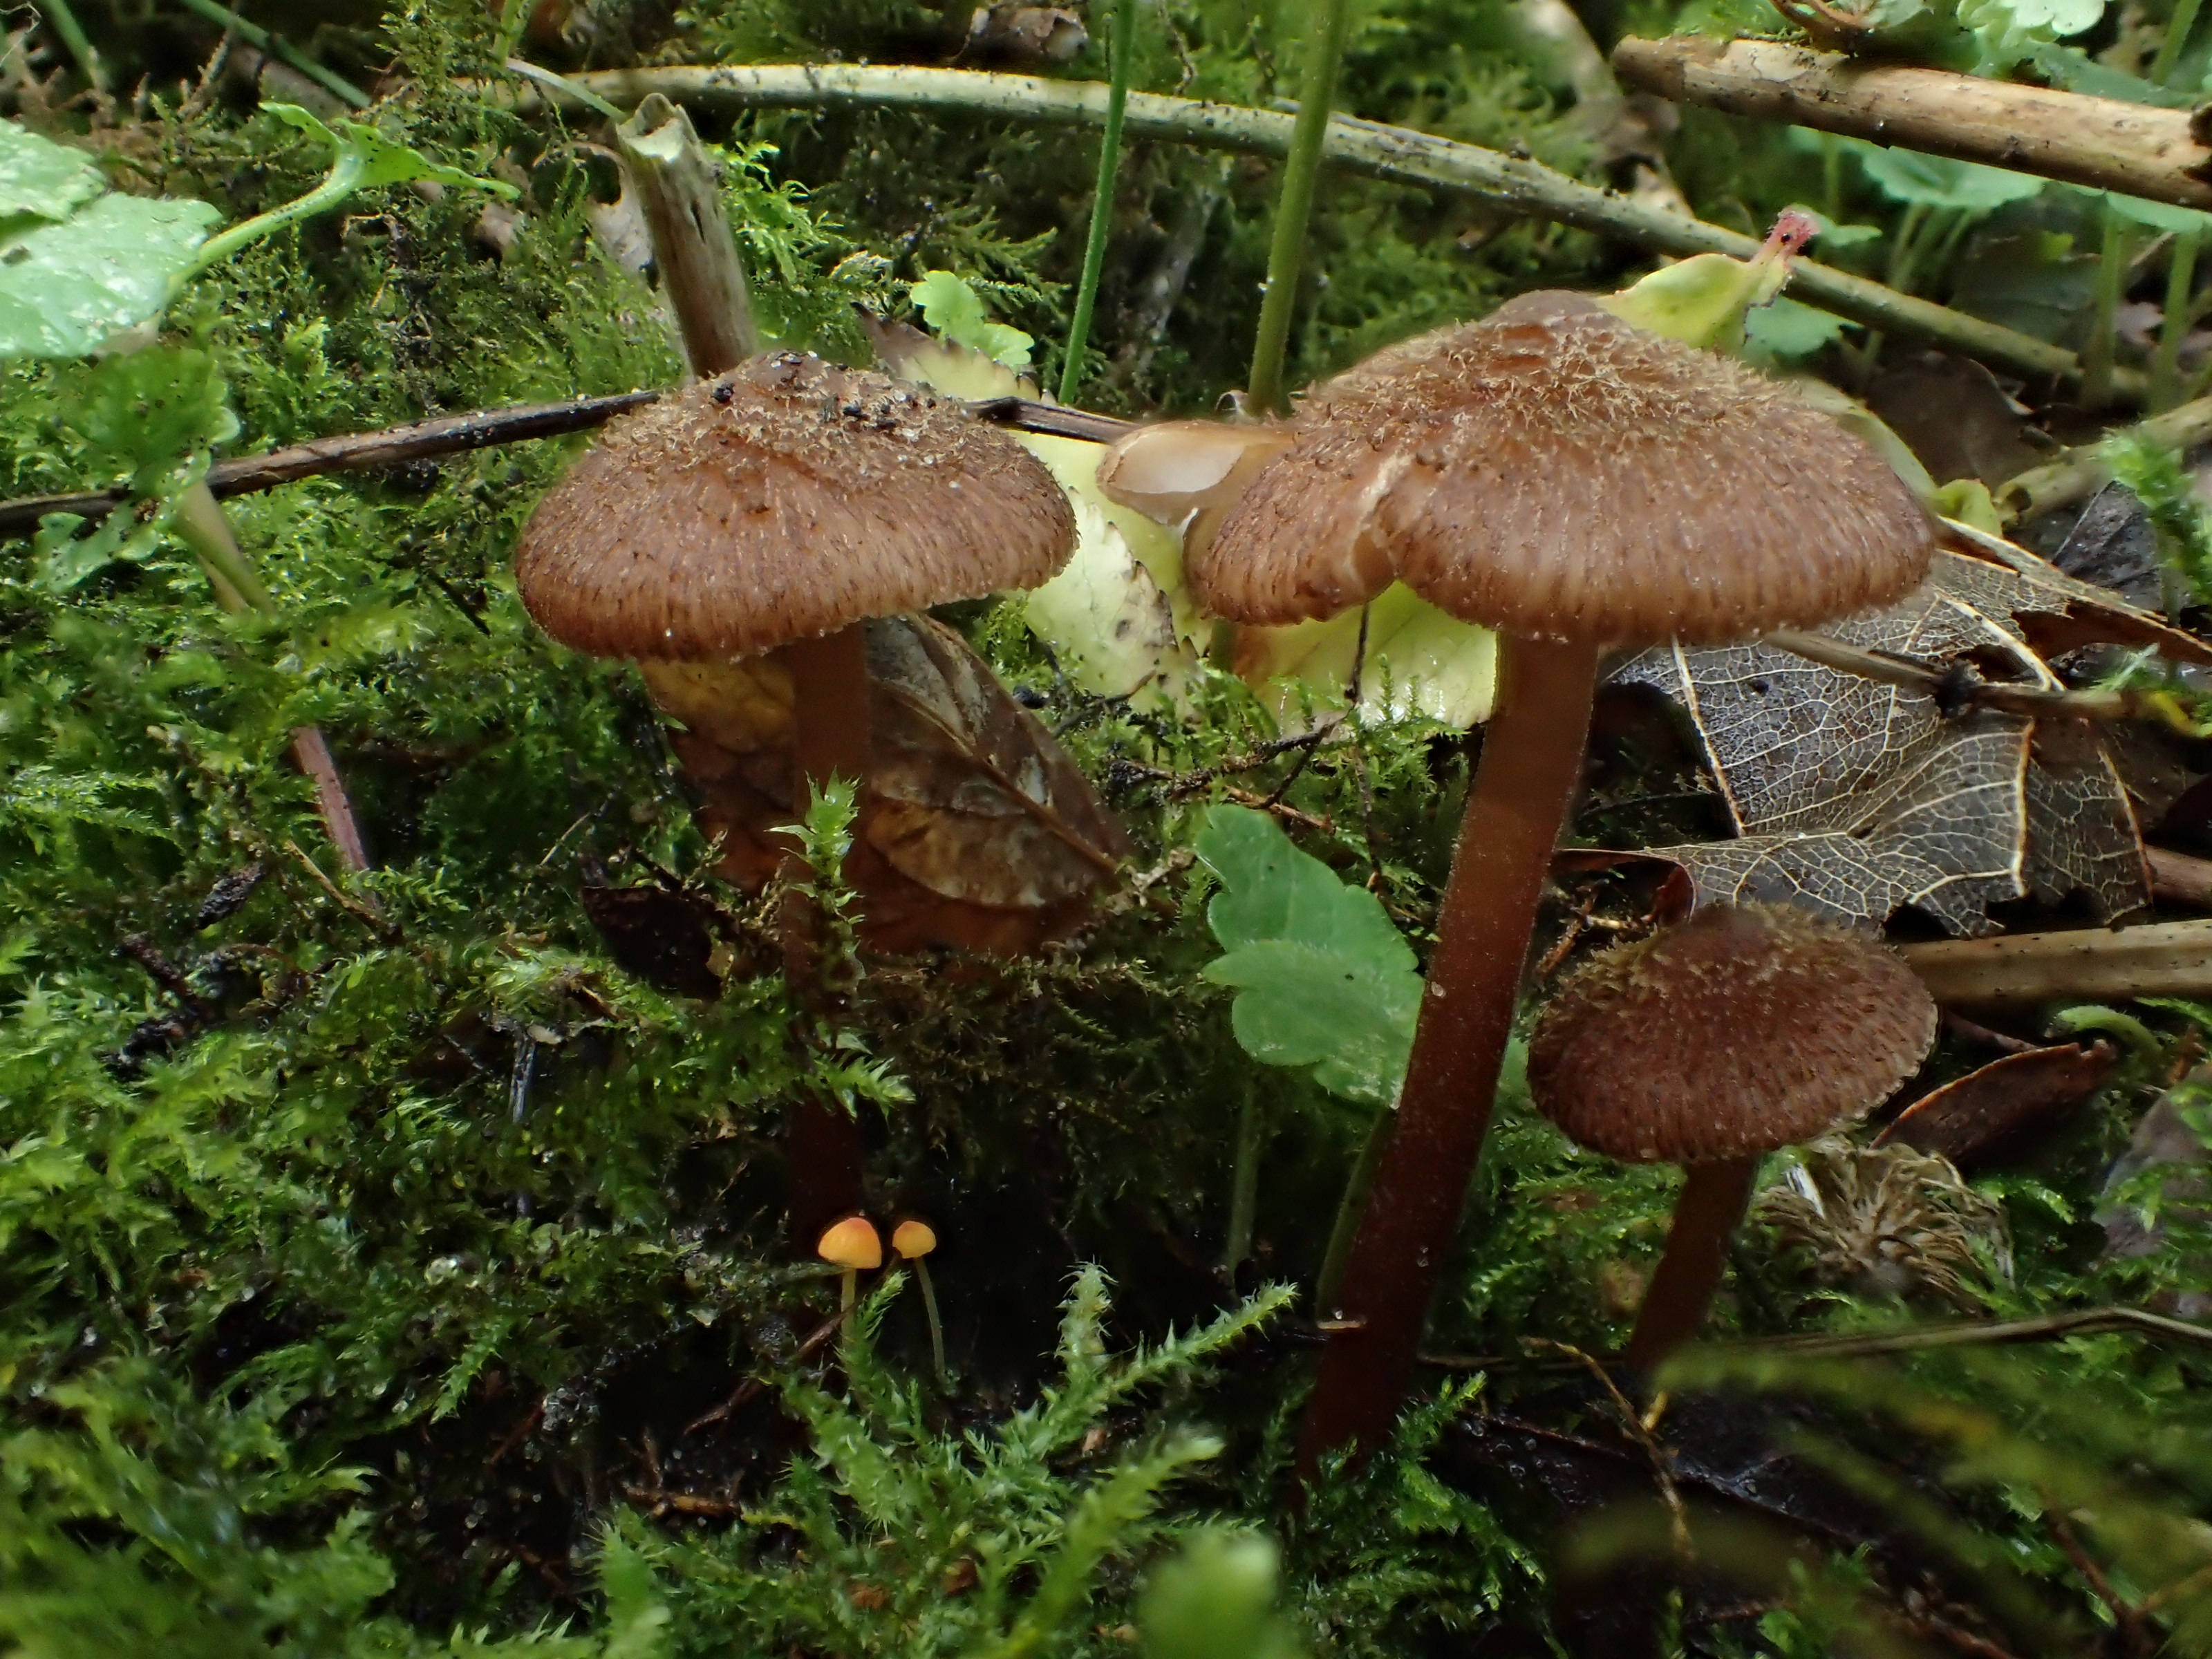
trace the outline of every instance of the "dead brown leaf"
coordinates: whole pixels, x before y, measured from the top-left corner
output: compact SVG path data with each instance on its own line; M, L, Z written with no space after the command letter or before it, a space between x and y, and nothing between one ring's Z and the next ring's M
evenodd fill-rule
M1984 708L1947 716L1936 696L1838 672L1759 642L1707 651L1669 647L1638 657L1618 678L1654 686L1689 711L1740 836L1733 842L1651 849L1688 870L1700 903L1759 899L1792 901L1849 921L1880 922L1910 904L1959 934L1995 932L1987 907L2030 893L2053 902L2077 890L2106 919L2142 907L2149 896L2136 813L2113 762L2112 732L2082 720L2029 720ZM1929 582L1896 606L1825 630L1851 645L1942 664L1967 659L1984 678L2057 689L2045 653L2094 643L2148 645L2190 661L2210 655L2203 643L1996 539L1960 532L1937 556Z
M956 633L927 617L903 616L866 623L873 744L846 874L861 900L861 937L871 948L892 953L941 946L1018 954L1073 929L1132 848L1125 835L1058 743L1009 694ZM684 725L671 738L690 781L702 793L702 828L724 838L720 874L756 892L775 874L788 843L777 831L800 816L793 790L792 683L772 656L723 664L647 664L643 673L657 702Z
M2069 1044L2035 1048L2005 1055L1936 1090L1912 1103L1875 1139L1875 1146L1901 1145L1938 1154L1960 1165L2011 1135L2087 1098L2108 1081L2118 1065L2118 1053L2108 1044L2099 1041L2087 1046Z

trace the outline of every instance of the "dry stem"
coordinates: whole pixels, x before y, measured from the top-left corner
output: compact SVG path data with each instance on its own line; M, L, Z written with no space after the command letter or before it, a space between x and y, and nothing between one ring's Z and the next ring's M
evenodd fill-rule
M1103 84L945 69L833 64L678 66L598 71L573 78L617 106L632 106L653 93L701 108L882 106L957 110L1046 125L1100 125L1105 118L1109 91ZM1516 213L1609 235L1656 253L1682 257L1714 251L1747 259L1760 247L1758 240L1635 198L1583 184L1540 164L1419 131L1339 116L1330 121L1324 154L1330 165L1394 182L1477 196ZM2035 380L2076 380L2081 368L2076 354L2034 337L1904 294L1816 262L1801 259L1796 265L1791 293L1803 301L1892 335L1946 346ZM1127 130L1133 136L1279 157L1288 152L1294 120L1289 113L1134 92L1127 100ZM538 108L558 93L533 84L484 89L521 112ZM2142 396L2142 376L2117 376L2124 394Z
M1680 36L1661 40L1624 39L1613 52L1613 66L1625 82L1666 98L1759 119L1789 123L2191 208L2212 209L2212 186L2203 175L2212 152L2190 135L2191 113L1929 68L1867 62L1778 41L1741 39L1726 43Z
M1972 1006L2031 1004L2052 1000L2119 1000L2154 995L2199 997L2212 994L2212 920L2195 920L2115 929L2094 928L1908 945L1901 953L1938 1002Z

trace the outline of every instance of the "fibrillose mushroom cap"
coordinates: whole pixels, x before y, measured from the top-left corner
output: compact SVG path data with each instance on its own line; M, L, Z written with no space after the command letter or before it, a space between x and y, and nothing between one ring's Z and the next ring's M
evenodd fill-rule
M880 1267L883 1260L882 1242L875 1227L864 1216L852 1215L837 1221L823 1232L817 1244L817 1255L826 1262L848 1270L872 1270Z
M915 1260L933 1253L937 1247L937 1237L933 1228L921 1220L910 1218L899 1223L893 1231L891 1244L893 1250L903 1260Z
M516 572L525 606L555 639L595 654L664 660L728 660L832 632L866 619L1043 583L1067 562L1075 542L1073 508L1048 471L1016 441L922 388L799 354L777 351L621 418L539 504L520 538Z
M1901 958L1877 941L1783 906L1713 907L1643 940L1604 952L1566 979L1544 1010L1528 1045L1528 1084L1537 1108L1579 1144L1628 1161L1692 1164L1752 1156L1804 1142L1863 1116L1916 1070L1935 1040L1937 1014L1932 998Z
M1525 635L1620 645L1717 642L1818 622L1894 601L1924 579L1934 544L1931 518L1870 447L1776 383L1731 359L1634 328L1577 294L1524 295L1479 323L1449 327L1391 347L1316 390L1302 406L1297 444L1267 467L1187 569L1201 602L1239 623L1280 624L1324 617L1371 599L1395 579L1460 618Z

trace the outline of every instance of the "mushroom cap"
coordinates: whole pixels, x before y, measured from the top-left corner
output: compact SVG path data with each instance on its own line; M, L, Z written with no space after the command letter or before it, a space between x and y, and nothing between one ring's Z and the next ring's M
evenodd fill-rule
M555 639L595 654L665 660L727 660L834 631L865 619L1042 583L1065 565L1075 544L1073 507L1044 466L1007 434L975 421L957 403L879 374L848 369L800 353L771 352L611 422L599 441L539 503L520 541L516 571L525 606Z
M1483 321L1445 328L1390 347L1315 391L1299 410L1297 441L1244 494L1209 547L1194 552L1187 574L1202 603L1239 623L1279 624L1323 617L1367 601L1397 578L1455 617L1518 634L1619 645L1723 641L1777 628L1808 625L1895 600L1925 578L1935 538L1931 517L1872 448L1779 384L1732 360L1631 326L1580 295L1537 292L1510 301Z
M823 1261L848 1270L872 1270L881 1266L883 1259L882 1242L875 1227L863 1216L855 1214L836 1222L822 1234L817 1244L817 1254Z
M933 1228L921 1219L910 1218L900 1222L893 1231L891 1248L902 1259L915 1260L933 1253L937 1247L937 1237Z
M1932 998L1900 957L1878 941L1784 906L1719 907L1598 957L1565 980L1543 1012L1529 1042L1528 1078L1536 1107L1577 1143L1627 1161L1692 1164L1748 1157L1806 1141L1863 1116L1916 1070L1935 1040L1937 1015Z

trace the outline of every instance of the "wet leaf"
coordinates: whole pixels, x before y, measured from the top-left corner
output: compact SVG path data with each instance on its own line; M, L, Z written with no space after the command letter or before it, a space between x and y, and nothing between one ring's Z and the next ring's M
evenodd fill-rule
M1050 733L1016 702L959 636L927 617L874 619L866 625L873 748L846 877L860 898L860 936L875 950L899 952L941 946L1018 954L1074 927L1129 848L1126 836ZM708 835L726 836L720 872L739 886L756 891L775 872L787 846L778 828L793 821L792 684L787 670L771 655L726 664L647 664L642 671L657 702L688 728L671 736L688 779L705 797L700 821Z
M15 121L0 121L0 222L27 215L50 221L64 221L79 206L106 190L106 179L89 156L30 132Z
M220 212L210 204L184 199L154 200L112 193L94 199L60 223L21 218L0 232L0 358L88 355L114 335L156 316L167 302L174 281L188 270Z
M2110 1079L2118 1062L2112 1046L2099 1041L2087 1046L2064 1044L2007 1054L1920 1097L1881 1132L1875 1146L1899 1145L1940 1155L1962 1165L1985 1150L2088 1097Z
M1759 899L1791 901L1848 921L1879 923L1901 907L1917 906L1958 934L1994 932L1987 907L2030 892L2051 902L2080 890L2106 918L2141 907L2148 896L2136 818L2102 732L2080 721L2030 720L1981 708L1947 717L1935 697L1829 670L1760 642L1711 650L1661 649L1635 659L1620 678L1655 686L1691 714L1740 835L1734 842L1654 849L1688 870L1700 903ZM1981 556L2003 547L2007 562L1939 550L1929 581L1896 607L1832 625L1826 631L1854 645L1942 664L1971 658L1986 677L2057 686L2042 653L2101 640L2166 646L2185 655L2203 648L2109 594L2076 582L1996 538L1954 530L1953 545Z
M1346 1098L1381 1105L1394 1100L1407 1060L1422 986L1412 951L1373 894L1342 882L1325 864L1295 848L1271 817L1247 808L1217 805L1193 847L1223 886L1208 907L1208 923L1226 952L1204 969L1208 981L1238 988L1231 1019L1240 1046L1264 1063L1311 1070L1316 1084Z

